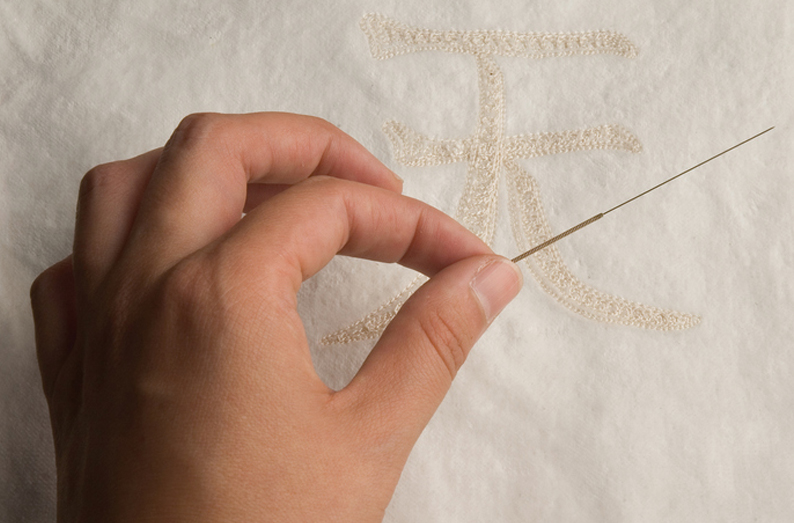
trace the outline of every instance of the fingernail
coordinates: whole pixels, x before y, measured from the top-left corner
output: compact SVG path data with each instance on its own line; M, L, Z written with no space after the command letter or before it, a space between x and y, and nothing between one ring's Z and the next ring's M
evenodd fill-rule
M478 270L470 284L485 313L489 324L501 311L519 292L523 284L523 276L517 265L506 259L501 258L487 264Z
M393 176L398 182L403 183L405 183L404 182L403 178L402 178L393 171L391 171L391 172Z

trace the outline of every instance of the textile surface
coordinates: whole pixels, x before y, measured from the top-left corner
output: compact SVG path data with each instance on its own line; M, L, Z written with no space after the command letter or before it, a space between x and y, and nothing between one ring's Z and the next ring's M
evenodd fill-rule
M162 145L183 116L193 112L291 111L321 116L348 132L405 179L405 193L434 205L487 236L496 252L515 257L537 233L559 232L772 125L777 129L560 241L553 255L523 264L526 286L477 345L411 455L385 519L390 522L439 521L725 522L794 520L794 179L792 175L794 16L787 0L701 2L675 0L522 2L514 1L206 1L202 2L8 0L0 6L0 521L52 521L54 516L54 463L47 412L37 372L27 289L40 271L70 253L77 188L83 173L98 163L129 157ZM375 342L368 337L320 341L370 315L412 283L415 275L397 266L339 258L301 288L299 303L318 372L331 387L344 387ZM561 266L585 288L680 315L675 330L650 328L641 321L613 321L582 294L566 294L550 275ZM584 148L579 140L553 151L554 138L589 129L609 129ZM469 47L435 35L466 31ZM602 31L590 41L565 35ZM390 54L385 44L414 47ZM476 181L488 190L467 192Z

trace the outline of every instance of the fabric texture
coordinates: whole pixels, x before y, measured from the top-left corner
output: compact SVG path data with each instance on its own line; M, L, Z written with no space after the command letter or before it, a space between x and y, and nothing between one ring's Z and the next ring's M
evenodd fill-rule
M92 166L162 146L182 117L193 112L291 111L321 116L348 132L405 179L405 192L455 216L508 258L774 124L777 129L585 228L525 264L526 287L478 343L410 457L385 521L505 521L660 522L791 521L794 517L794 266L792 148L794 17L787 1L695 3L676 0L523 2L511 1L252 1L158 2L10 0L0 6L0 521L52 521L54 516L54 463L47 412L37 372L28 290L36 274L69 253L79 178ZM420 283L413 272L391 265L339 258L302 286L298 300L317 370L329 386L340 389L351 379L401 299L389 300ZM622 316L622 303L642 304L649 316ZM648 327L662 310L675 330Z

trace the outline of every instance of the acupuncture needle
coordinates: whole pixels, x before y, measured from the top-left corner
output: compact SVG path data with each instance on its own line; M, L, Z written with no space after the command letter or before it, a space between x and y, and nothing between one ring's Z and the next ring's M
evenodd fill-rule
M773 126L699 163L654 186L603 212L599 213L592 217L543 242L523 253L517 256L511 260L514 264L553 244L571 234L599 220L610 213L664 185L705 164L774 129Z

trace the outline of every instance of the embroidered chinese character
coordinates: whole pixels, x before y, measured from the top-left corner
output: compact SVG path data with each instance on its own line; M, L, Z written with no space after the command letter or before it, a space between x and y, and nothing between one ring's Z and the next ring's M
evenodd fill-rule
M397 122L386 122L384 130L394 146L396 161L407 166L426 166L460 162L469 165L465 185L455 217L489 245L493 243L497 214L499 178L505 173L508 185L510 219L519 253L551 237L552 233L542 205L537 181L517 162L521 159L582 150L607 149L640 152L641 144L630 132L618 125L602 125L586 129L507 136L505 132L506 103L503 74L493 56L539 58L608 53L625 57L636 56L636 48L625 36L611 31L596 31L576 33L521 33L502 31L443 31L412 28L382 15L370 14L362 19L361 26L368 39L372 55L379 60L413 52L438 51L471 55L476 61L479 89L479 114L477 128L473 136L457 140L431 139ZM557 247L553 245L523 261L545 292L573 311L593 320L664 330L688 328L700 322L697 316L645 305L596 290L575 277L562 259ZM419 277L400 293L378 309L352 325L324 337L322 343L341 343L378 337L408 297L427 278Z

